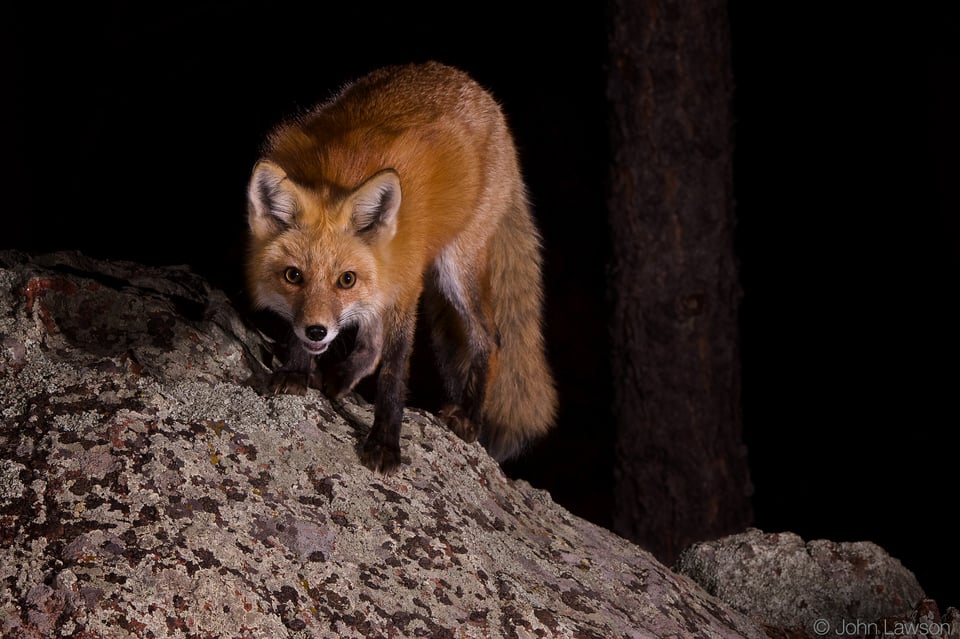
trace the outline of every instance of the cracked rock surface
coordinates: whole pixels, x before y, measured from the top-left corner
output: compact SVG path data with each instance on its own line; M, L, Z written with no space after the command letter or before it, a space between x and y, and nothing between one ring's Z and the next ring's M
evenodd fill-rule
M403 429L403 467L393 476L374 475L357 462L356 447L372 420L370 407L355 399L334 407L322 394L264 397L243 383L268 360L264 339L244 324L225 296L189 270L96 261L74 252L36 256L0 251L0 633L4 637L182 637L186 638L395 637L763 637L757 625L632 544L569 513L525 482L508 480L479 445L463 443L429 414L407 409Z
M705 589L762 624L764 628L776 628L796 636L838 635L865 636L878 629L895 627L892 621L885 625L884 619L910 619L937 605L927 599L915 576L879 546L870 542L835 542L827 540L805 541L792 532L767 533L752 527L744 532L712 541L694 544L679 556L675 569L701 584ZM949 628L957 618L956 609L949 608L945 620L937 614L935 622ZM952 626L950 637L960 636L960 626Z

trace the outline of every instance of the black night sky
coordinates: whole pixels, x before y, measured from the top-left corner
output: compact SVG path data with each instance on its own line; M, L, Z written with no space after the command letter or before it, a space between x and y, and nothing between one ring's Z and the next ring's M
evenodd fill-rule
M0 247L31 250L79 249L91 255L160 264L189 263L241 303L246 184L263 135L278 119L326 98L345 82L381 65L435 59L467 69L500 100L514 130L546 249L548 343L560 387L563 414L556 433L507 471L551 492L559 503L602 525L609 524L612 446L605 296L607 251L605 177L610 164L605 119L606 16L601 2L516 15L516 3L377 9L364 2L333 10L323 3L202 1L156 5L131 2L5 7L0 18L4 197ZM960 158L960 28L955 9L926 14L912 8L896 15L800 8L780 3L732 3L737 241L744 295L741 311L744 426L751 464L756 525L766 531L792 530L806 539L874 540L903 562L942 608L960 605L960 570L950 518L957 509L958 418L960 342L954 310L960 269Z

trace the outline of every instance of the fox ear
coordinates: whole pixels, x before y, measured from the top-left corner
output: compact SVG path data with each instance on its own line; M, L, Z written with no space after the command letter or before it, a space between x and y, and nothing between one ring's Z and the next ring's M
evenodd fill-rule
M255 165L248 189L248 221L252 231L260 233L275 232L292 223L298 211L296 196L283 169L269 161L260 161Z
M388 239L392 237L396 230L397 213L401 203L401 191L399 175L394 169L385 169L376 173L359 186L350 196L351 214L351 222L357 234L369 233Z

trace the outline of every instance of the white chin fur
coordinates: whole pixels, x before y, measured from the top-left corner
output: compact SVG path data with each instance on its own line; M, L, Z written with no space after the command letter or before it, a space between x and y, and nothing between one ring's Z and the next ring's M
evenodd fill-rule
M298 328L295 332L300 341L301 346L311 355L319 355L325 352L337 336L339 331L337 330L330 330L322 341L315 341L308 339L303 331Z
M300 342L301 344L308 353L312 355L319 355L323 353L328 349L329 343Z

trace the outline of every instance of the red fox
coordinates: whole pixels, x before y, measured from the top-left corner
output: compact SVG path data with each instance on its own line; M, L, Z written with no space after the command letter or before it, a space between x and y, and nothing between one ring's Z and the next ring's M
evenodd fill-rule
M346 327L356 327L355 347L322 383L330 396L341 397L378 368L374 424L359 450L361 462L371 470L388 473L401 464L399 439L418 305L421 295L448 404L441 413L447 425L465 441L479 440L499 462L512 457L553 425L558 399L545 355L542 331L541 241L528 207L514 143L502 112L494 98L463 72L437 62L380 69L345 87L335 98L273 129L254 168L248 190L249 253L247 263L248 288L254 306L272 310L293 325L289 360L270 379L273 390L305 393L316 359Z

